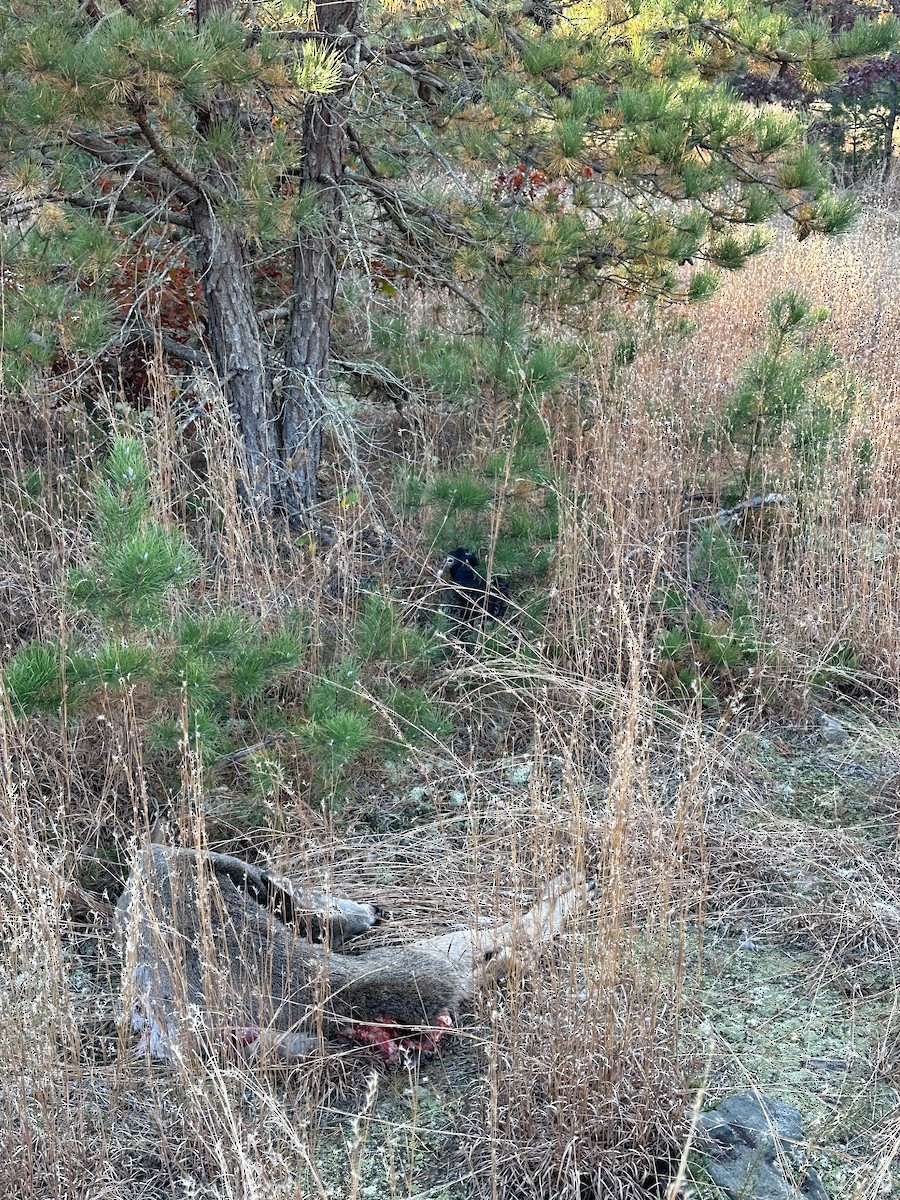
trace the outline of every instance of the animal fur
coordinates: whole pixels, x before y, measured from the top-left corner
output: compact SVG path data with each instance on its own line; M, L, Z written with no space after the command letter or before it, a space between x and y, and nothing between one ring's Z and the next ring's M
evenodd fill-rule
M438 579L446 584L443 595L443 606L454 621L463 624L483 622L486 617L503 620L509 608L510 590L508 581L503 577L494 576L490 584L480 570L478 555L471 549L461 546L449 552L438 572Z
M420 1049L433 1049L480 982L504 974L514 957L550 937L587 894L585 887L558 880L547 898L521 917L491 930L457 932L417 942L407 947L370 949L356 954L340 953L340 943L369 929L376 919L372 907L301 889L286 880L225 855L152 845L138 854L116 913L122 951L124 1005L142 1039L136 1052L167 1059L188 1049L209 1049L229 1042L245 1048L251 1056L265 1055L288 1062L301 1058L320 1046L319 1034L375 1044L391 1059L399 1038Z

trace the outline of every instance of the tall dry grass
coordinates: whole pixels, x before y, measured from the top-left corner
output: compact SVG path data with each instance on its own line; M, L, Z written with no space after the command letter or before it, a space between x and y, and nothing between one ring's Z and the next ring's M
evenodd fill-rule
M786 680L805 663L813 669L838 641L850 641L860 650L860 666L873 677L894 684L900 681L900 608L898 558L900 539L900 355L900 310L895 283L900 275L900 211L886 201L869 209L854 231L835 243L816 237L800 243L783 233L769 253L729 280L703 312L694 334L675 347L665 339L621 379L624 430L597 433L605 442L618 436L623 450L616 455L600 447L592 457L610 491L629 498L620 506L629 512L655 502L631 537L631 549L677 531L681 487L716 490L722 465L699 459L696 432L717 421L743 362L760 346L771 296L790 287L829 309L821 332L833 343L839 362L861 382L861 393L847 431L822 480L804 497L798 525L770 529L772 562L759 597L759 616L774 648L783 654ZM866 487L859 488L859 443L865 437L871 445ZM777 450L769 458L771 486L784 482ZM609 481L610 458L617 473Z
M801 708L820 663L837 641L852 640L872 684L900 680L898 480L898 307L891 288L898 264L896 209L871 210L857 231L840 243L784 241L725 287L687 338L649 344L611 391L598 363L596 420L582 427L563 410L547 410L572 482L560 495L560 528L546 632L526 673L515 654L486 659L461 651L440 669L439 685L471 737L426 747L399 788L421 781L435 796L433 818L403 832L379 834L353 823L353 802L392 803L384 777L361 778L342 822L309 806L301 774L288 781L270 823L240 830L239 847L357 898L381 898L394 914L380 935L390 942L512 912L562 869L581 868L598 881L591 914L562 933L539 967L484 995L446 1058L389 1078L362 1055L310 1061L286 1077L210 1061L152 1068L128 1058L128 1033L116 1015L118 968L103 887L112 896L130 845L145 835L159 800L144 761L139 719L129 699L110 696L79 726L3 717L0 799L3 935L0 941L0 1180L9 1195L23 1198L133 1196L394 1196L466 1194L587 1198L664 1194L687 1134L696 1051L686 1005L691 985L685 931L702 929L707 808L717 805L734 764L733 725L657 704L652 596L659 582L682 570L693 516L684 496L703 493L713 508L724 467L702 451L698 432L720 413L742 362L756 344L769 295L789 284L830 307L828 333L867 387L853 421L872 441L868 487L857 491L851 449L841 450L803 518L761 531L770 544L757 618L773 649L770 684ZM433 549L394 511L386 482L399 450L388 422L342 429L330 469L335 493L356 492L357 504L334 508L332 544L286 546L236 508L231 426L212 393L200 435L207 439L205 499L198 509L187 501L196 484L174 433L185 423L161 372L154 407L137 415L113 395L99 401L109 429L142 434L152 463L160 519L187 519L207 570L199 587L211 604L239 604L263 621L294 604L306 607L313 631L308 671L320 669L320 646L350 637L361 575L416 603L433 599ZM10 407L3 415L0 608L5 653L42 630L68 635L72 619L54 582L87 548L82 471L92 440L79 412L48 414L42 423ZM423 409L406 421L422 454L459 448L467 436L445 412ZM209 806L202 770L185 762L181 828L203 843ZM49 481L37 496L26 485L31 469ZM97 860L118 845L109 870Z
M709 765L698 731L682 731L682 756L669 793L649 778L648 731L631 704L610 720L618 750L609 756L609 787L603 802L594 801L598 763L586 758L583 738L547 704L536 715L536 747L527 788L513 786L456 757L443 762L446 781L471 792L471 807L398 836L331 836L321 827L265 837L265 849L290 872L332 882L336 892L391 902L395 914L381 937L391 943L454 926L459 919L494 920L525 904L557 870L581 867L598 880L600 897L589 915L563 932L537 972L515 972L504 987L485 994L444 1061L411 1068L410 1097L363 1147L350 1152L335 1118L343 1111L365 1117L372 1065L361 1056L302 1064L287 1077L185 1056L168 1068L129 1059L129 1030L115 1018L119 969L108 915L78 913L77 852L66 832L81 822L19 766L28 760L27 729L6 727L4 933L0 956L5 1008L0 1041L6 1121L0 1131L0 1175L13 1194L30 1197L164 1194L177 1181L186 1194L256 1196L354 1194L427 1194L442 1194L448 1172L461 1188L500 1196L638 1194L661 1187L679 1151L690 1040L681 1024L684 967L679 951L685 923L694 916L700 868L696 844ZM426 1092L419 1075L435 1080L440 1132L454 1156L437 1164L418 1145L435 1131L421 1128L413 1100ZM196 812L200 811L202 781L195 775Z

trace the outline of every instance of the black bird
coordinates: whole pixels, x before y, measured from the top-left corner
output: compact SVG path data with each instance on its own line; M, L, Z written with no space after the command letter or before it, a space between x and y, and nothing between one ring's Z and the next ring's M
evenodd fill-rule
M485 576L478 570L479 558L473 550L461 546L453 550L447 555L438 573L438 578L445 584L443 602L449 613L457 622L472 623L487 617L502 621L508 611L510 592L508 581L501 577L492 577L489 587Z

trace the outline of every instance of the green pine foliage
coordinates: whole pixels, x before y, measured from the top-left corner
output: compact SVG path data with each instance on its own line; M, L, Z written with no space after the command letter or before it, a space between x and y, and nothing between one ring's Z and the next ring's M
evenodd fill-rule
M846 170L852 180L859 180L877 169L888 178L895 158L895 136L900 118L900 54L894 53L850 70L827 91L827 110L819 127L830 157Z
M724 417L725 433L731 446L743 461L739 488L746 496L757 486L766 451L784 437L790 438L792 457L798 472L808 480L825 459L846 424L854 402L856 385L841 369L828 342L814 334L828 313L791 290L774 295L769 308L769 326L764 347L750 358L742 370Z
M377 593L365 596L352 634L353 652L318 679L303 671L308 634L297 616L268 631L242 611L209 611L193 599L188 586L200 571L197 559L184 537L151 518L148 467L138 441L115 440L90 494L95 550L92 562L70 574L64 589L83 614L67 647L38 639L22 648L4 668L3 687L17 716L67 714L73 718L102 699L130 693L145 727L147 745L170 784L186 750L199 754L213 778L221 762L242 761L246 744L265 743L265 751L248 753L244 771L251 796L264 797L286 784L290 756L304 754L310 768L312 793L328 804L340 798L349 767L373 750L394 760L424 737L445 736L450 727L424 687L427 668L434 654L434 638L403 624L398 607Z
M314 762L330 786L331 790L335 790L345 767L368 747L373 738L371 719L366 714L343 707L338 707L332 712L321 712L317 719L305 722L297 731L298 742L311 754Z
M660 627L655 640L661 683L667 695L699 703L714 710L747 687L751 674L758 672L766 654L758 636L754 597L758 584L757 576L735 539L724 530L715 525L703 530L693 551L691 587L672 584L659 597Z
M174 616L180 605L191 604L185 592L200 570L196 555L182 533L165 528L150 516L149 472L140 444L134 439L115 440L91 493L91 515L95 539L94 561L70 573L65 587L69 597L86 615L62 660L59 648L34 642L18 653L3 675L6 689L19 713L60 707L64 693L69 711L75 711L99 690L113 692L142 685L156 698L158 738L174 744L184 735L182 710L187 711L193 747L201 730L217 731L208 744L225 745L225 725L234 716L249 716L269 690L300 665L304 639L286 628L264 636L240 613Z
M392 322L381 343L391 366L445 396L454 407L474 414L475 425L490 422L487 396L497 416L484 432L488 452L464 469L436 472L430 479L420 473L404 473L397 481L395 497L400 514L423 529L426 554L434 558L461 544L475 550L495 575L514 577L518 617L526 619L539 598L532 592L548 572L558 533L556 477L550 424L542 414L542 406L553 401L569 383L579 359L577 346L565 340L555 341L531 331L524 317L521 289L496 289L491 292L493 310L484 334L462 342L432 329L413 337L407 327ZM441 367L447 360L439 351L452 345L456 363L465 355L466 371L443 375Z
M744 363L716 434L720 449L734 464L733 476L726 483L726 496L736 502L751 498L764 503L766 493L786 494L794 516L781 553L801 553L805 537L816 521L818 500L827 467L845 434L859 388L819 331L828 311L814 306L809 299L789 289L772 297L762 346ZM668 694L697 699L711 708L747 688L751 680L759 688L772 658L759 627L757 597L764 586L767 543L765 524L759 525L755 536L739 536L743 528L739 513L724 527L714 522L690 539L688 581L674 580L657 598L660 622L655 642L661 678ZM776 448L789 451L776 461L790 463L781 477L777 472L770 453ZM865 486L865 441L857 451L860 464L859 488Z
M447 736L453 728L424 686L429 665L437 653L436 635L426 634L402 623L398 606L382 595L370 593L364 597L353 633L353 652L310 685L301 716L288 731L298 747L309 756L316 775L314 785L319 801L330 807L342 799L349 784L348 769L375 748L384 759L397 760L425 740Z
M15 713L47 712L54 713L59 711L63 695L64 666L59 646L47 645L40 642L33 642L20 649L3 673L3 686Z
M483 480L475 480L471 474L439 475L430 485L419 477L402 477L398 487L401 511L424 523L426 541L431 558L459 545L474 548L484 565L490 558L494 575L515 577L518 590L545 577L554 553L558 528L556 492L544 483L550 471L541 455L527 458L529 473L523 477L516 472L521 460L504 454L498 459L490 459L482 469Z
M387 684L381 691L381 698L405 740L414 744L422 740L423 733L439 739L452 733L452 724L424 688L399 684Z
M850 65L882 60L898 45L898 21L881 13L841 28L795 6L754 2L732 7L710 0L578 0L539 20L522 4L374 5L357 41L323 23L317 5L211 6L203 21L177 0L85 5L75 0L39 0L0 15L0 131L4 193L36 203L36 221L4 244L4 269L13 275L2 332L4 372L12 381L95 353L111 340L134 338L154 315L171 335L196 343L206 263L192 260L198 212L210 212L238 233L258 314L291 289L290 254L300 238L324 229L314 190L296 183L302 176L305 99L349 88L348 165L343 181L357 249L346 261L347 294L364 279L386 301L424 280L446 289L478 318L472 331L412 331L419 370L437 386L471 394L474 376L485 373L502 386L517 372L535 392L555 386L565 366L550 346L510 353L547 307L580 328L597 308L634 294L701 301L713 292L719 272L737 270L767 244L762 223L780 211L803 232L839 233L852 220L853 202L830 192L827 172L807 142L808 112L742 102L728 81L793 72L810 95L834 85ZM470 332L496 352L473 350Z
M190 544L178 533L166 529L149 517L148 471L139 443L133 439L116 440L102 477L92 492L92 511L98 538L98 557L90 569L73 572L69 580L70 597L124 636L130 627L149 628L162 618L168 596L190 583L199 568Z
M890 12L897 16L897 3L882 4L877 0L819 0L814 9L818 25L811 18L808 5L796 0L788 0L785 6L794 21L810 30L809 45L834 43L842 56L835 60L826 53L805 72L786 62L776 76L767 78L762 72L752 72L740 80L741 92L750 98L779 100L784 105L806 111L813 117L812 137L839 170L842 177L854 182L876 173L888 178L895 157L894 144L900 110L900 57L895 46L891 53L883 47L855 61L855 52L865 45L868 52L870 33L862 22L878 21Z

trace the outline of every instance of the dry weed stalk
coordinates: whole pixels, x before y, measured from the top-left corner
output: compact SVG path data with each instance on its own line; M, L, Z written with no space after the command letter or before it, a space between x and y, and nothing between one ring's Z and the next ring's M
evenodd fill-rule
M598 419L587 429L566 421L557 451L572 469L571 488L560 495L558 551L547 626L524 686L520 660L459 655L442 668L445 694L472 731L472 746L431 746L421 767L438 790L462 789L470 798L462 811L442 809L410 833L379 837L349 826L341 836L304 802L304 778L294 778L274 829L243 830L244 845L266 850L284 872L311 865L346 894L383 901L399 915L384 935L398 940L454 928L460 910L503 918L554 873L575 867L595 877L601 902L546 955L537 978L516 975L478 1012L464 1039L477 1092L458 1122L475 1187L493 1196L635 1197L678 1163L692 1046L684 1028L685 927L701 917L707 868L717 888L736 850L704 838L704 807L721 790L731 747L710 737L696 712L668 723L656 705L652 594L685 563L686 493L717 498L723 465L698 450L698 430L720 413L771 292L787 283L829 305L836 348L868 385L850 431L800 523L763 531L770 561L755 615L774 654L775 686L802 693L835 643L852 639L864 671L879 682L900 680L898 448L900 316L889 292L896 275L895 210L885 208L839 245L785 243L726 286L676 353L660 341L620 375L614 403L598 363ZM83 728L8 722L3 735L0 1077L2 1182L22 1200L150 1194L285 1196L359 1192L379 1129L358 1063L304 1063L289 1083L239 1067L185 1057L169 1072L121 1062L85 1018L75 981L85 973L64 905L72 875L109 825L133 833L148 829L154 798L141 748L139 696L107 697ZM232 424L212 388L196 421L198 449L206 448L206 477L200 486L171 446L186 417L160 372L154 414L143 419L158 516L190 514L190 531L208 569L201 586L210 604L240 604L260 618L301 603L312 627L309 671L319 670L322 643L348 639L361 574L398 593L421 593L431 550L393 514L388 489L392 458L411 442L420 461L453 461L469 434L464 422L437 409L419 409L353 443L353 456L333 465L336 492L355 490L362 474L375 482L352 506L334 506L331 545L276 542L238 505ZM7 409L0 418L5 460L0 487L0 641L6 654L41 629L70 628L60 593L47 586L82 549L84 425L54 415L40 428ZM883 882L865 875L841 913L827 912L821 922L843 920L854 945L894 934L894 917L871 905ZM407 1195L420 1179L415 1148L422 1116L413 1104L405 1120L395 1116L385 1194ZM205 844L203 774L186 754L178 822L183 838ZM328 1120L349 1097L360 1117L336 1178L325 1169ZM743 848L758 879L771 859L792 870L790 847L761 835ZM112 1013L115 968L88 972L92 1006ZM505 781L503 758L528 749L531 771L526 794ZM854 441L871 441L867 486L858 490ZM109 402L110 427L124 429L137 418ZM801 853L839 858L846 848L821 841ZM47 483L33 496L26 480L37 465ZM888 1131L884 1156L896 1153L896 1130ZM411 1148L399 1168L394 1160L403 1141ZM496 696L518 697L504 713Z

